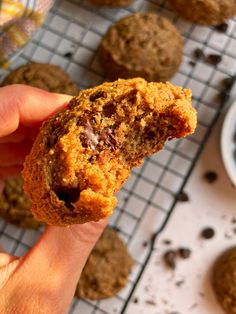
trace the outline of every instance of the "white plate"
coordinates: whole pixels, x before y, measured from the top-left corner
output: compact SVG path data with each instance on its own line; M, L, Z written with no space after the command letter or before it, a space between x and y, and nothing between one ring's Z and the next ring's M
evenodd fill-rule
M236 188L236 98L226 114L223 124L221 134L221 151L223 162L229 177Z

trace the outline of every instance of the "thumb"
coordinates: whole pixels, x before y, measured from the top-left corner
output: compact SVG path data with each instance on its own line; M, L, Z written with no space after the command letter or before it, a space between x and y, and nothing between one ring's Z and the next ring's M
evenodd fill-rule
M0 97L1 101L0 110L0 137L6 136L16 131L21 123L22 126L28 127L41 122L46 119L50 115L56 111L64 104L69 102L69 100L73 97L65 95L52 93L36 88L28 86L16 84L4 87L0 87Z
M16 271L12 275L9 281L11 292L23 279L24 285L21 285L21 290L18 294L19 300L26 296L28 299L31 294L34 297L47 296L47 300L40 300L39 303L44 302L53 309L55 313L64 313L68 308L74 295L75 289L79 279L80 275L88 257L93 247L107 224L107 219L99 222L92 222L81 225L75 225L63 228L51 226L46 229L42 236L30 251L19 261L19 265Z

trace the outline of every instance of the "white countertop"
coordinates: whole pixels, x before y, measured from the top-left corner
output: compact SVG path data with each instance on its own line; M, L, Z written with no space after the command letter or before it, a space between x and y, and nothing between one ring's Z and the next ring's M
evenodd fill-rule
M223 312L215 298L214 294L211 287L210 278L211 267L217 256L229 247L235 245L236 235L233 230L236 228L236 224L232 224L232 219L236 217L236 195L235 190L227 176L222 163L219 144L220 128L221 123L218 123L206 145L206 146L184 190L189 196L189 202L179 202L174 210L166 227L155 242L155 249L149 262L133 296L133 300L137 298L135 303L131 301L126 311L127 314L186 314L190 313L199 314L222 314ZM184 260L178 259L176 268L174 271L167 269L162 259L163 254L166 250L179 248L180 247L187 247L191 249L192 253L190 258ZM199 234L204 228L210 226L215 230L215 235L212 239L206 240L201 239ZM218 180L211 184L207 183L203 178L203 174L209 170L214 170L218 175ZM165 239L171 240L173 244L169 245L162 244ZM176 283L183 280L183 283L178 287Z

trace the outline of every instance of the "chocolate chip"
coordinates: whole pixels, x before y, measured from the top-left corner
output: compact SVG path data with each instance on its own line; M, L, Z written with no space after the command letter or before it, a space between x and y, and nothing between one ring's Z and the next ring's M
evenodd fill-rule
M103 112L105 116L106 117L110 118L114 113L115 115L116 110L116 106L111 102L107 104L103 107Z
M182 191L183 192L181 192L176 196L176 200L178 201L185 202L189 201L189 197L188 194Z
M85 133L81 133L79 137L80 140L82 145L84 148L88 148L90 144L88 137Z
M137 304L139 301L139 300L136 296L133 300L133 303Z
M222 78L221 84L222 84L224 88L229 89L231 88L235 80L235 77L228 77L223 79Z
M205 172L203 176L206 181L211 184L212 183L214 183L218 178L218 174L216 172L212 171L208 171L206 172Z
M222 60L222 56L217 54L208 54L210 55L206 56L205 61L206 62L212 65L218 65Z
M184 284L185 280L180 280L176 282L176 286L179 287L180 287Z
M89 100L93 102L94 101L98 99L99 98L105 98L107 97L107 93L104 91L98 91L100 90L97 91L94 93L90 95Z
M191 250L188 248L180 247L182 248L179 248L178 252L180 257L184 259L186 259L190 257L191 255Z
M164 261L167 267L173 270L176 268L176 262L175 260L176 256L176 252L172 250L169 250L165 252L163 256Z
M73 53L72 52L68 52L64 54L64 58L65 57L69 59L71 59L73 57Z
M205 55L202 49L198 48L197 48L193 51L193 55L196 59L200 59L204 58Z
M171 240L165 239L167 240L163 240L163 244L168 245L170 245L172 243Z
M147 247L148 243L149 242L145 241L142 243L143 247Z
M228 29L228 24L227 23L223 23L218 25L217 25L214 27L216 31L223 33L226 33Z
M156 302L152 300L146 300L145 303L149 305L155 306L156 304Z
M206 227L208 228L204 228L201 233L201 237L205 239L210 239L214 237L215 233L214 229L210 227Z
M196 66L196 62L192 61L190 61L188 62L190 66L195 67Z

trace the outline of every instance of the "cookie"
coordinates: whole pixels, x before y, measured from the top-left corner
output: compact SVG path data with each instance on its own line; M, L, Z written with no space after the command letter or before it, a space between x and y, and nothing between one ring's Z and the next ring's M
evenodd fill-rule
M111 297L115 295L128 284L128 276L132 266L133 266L133 260L129 255L125 245L118 235L117 232L110 228L106 228L92 251L82 272L75 294L79 298L87 298L93 300L99 300Z
M124 18L119 21L109 29L101 42L99 53L99 57L106 76L110 79L140 77L142 77L149 81L165 81L171 78L178 69L182 61L183 47L182 37L173 24L165 18L154 13L136 13Z
M227 314L236 314L236 247L233 247L224 252L218 259L215 264L213 268L213 288L216 294L218 300L221 305Z
M92 4L105 6L118 7L126 6L130 5L133 1L134 0L89 0Z
M233 18L236 13L236 0L169 0L169 2L179 15L184 18L192 22L200 24L211 25L215 25L224 23L228 19Z
M10 73L4 80L1 85L2 86L10 85L15 84L23 84L43 89L50 92L66 94L71 95L77 95L78 89L75 84L65 72L58 66L50 64L32 63L28 63L28 64L21 66Z
M31 212L31 203L29 199L23 191L23 180L20 176L18 177L4 180L4 187L1 195L0 196L0 216L9 222L17 226L24 228L38 228L41 224L40 222L35 220Z
M106 83L90 89L81 91L77 97L72 98L68 105L44 123L33 145L31 152L26 158L23 174L25 180L24 187L32 202L32 208L35 218L51 225L68 225L100 220L110 215L118 202L114 195L128 178L132 167L137 167L143 162L143 158L152 154L163 148L165 141L186 136L194 131L196 126L196 112L191 103L191 91L176 87L168 83L149 83L140 78L126 80L120 80L110 83Z

